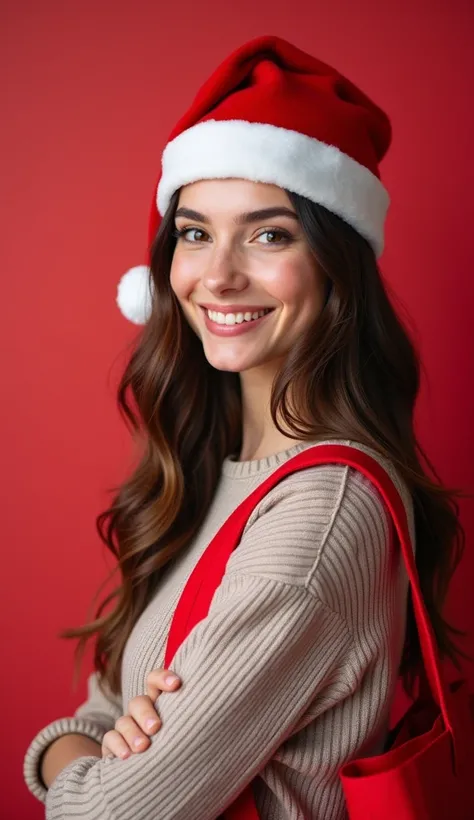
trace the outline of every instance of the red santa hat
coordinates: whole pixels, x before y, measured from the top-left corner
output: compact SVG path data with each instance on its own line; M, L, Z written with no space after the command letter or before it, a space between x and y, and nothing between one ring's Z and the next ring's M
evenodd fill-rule
M149 221L149 248L174 192L180 187L202 179L239 178L273 184L304 196L338 215L366 238L378 259L384 248L384 224L390 198L380 178L379 165L391 142L391 125L388 116L355 85L333 68L277 36L261 36L239 47L224 60L201 87L190 107L171 132L162 155L160 176L155 187ZM118 287L117 303L124 316L137 324L145 324L150 314L152 285L149 275L148 264L134 267L123 276Z

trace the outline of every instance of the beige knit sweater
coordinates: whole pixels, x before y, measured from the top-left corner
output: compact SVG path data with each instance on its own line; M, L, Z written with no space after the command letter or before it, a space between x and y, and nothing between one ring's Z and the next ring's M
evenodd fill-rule
M146 751L124 760L83 757L64 768L47 792L37 777L40 754L53 739L68 732L80 732L98 741L125 711L130 698L144 693L145 677L150 670L162 666L169 623L186 580L211 539L235 507L285 460L312 445L304 442L266 458L241 463L230 457L223 463L221 479L205 521L188 549L168 566L156 595L136 624L126 646L122 670L122 698L102 696L93 675L89 680L89 697L74 714L48 725L34 738L26 754L24 770L27 787L46 804L46 820L211 820L218 817L250 781L260 817L266 820L337 820L346 816L338 772L349 758L381 752L405 631L407 579L399 554L389 554L389 516L376 488L355 469L338 465L315 466L286 477L259 503L249 519L238 548L232 553L206 618L197 624L175 655L172 667L183 680L179 691L161 694L157 703L163 725ZM390 465L366 447L355 445L374 456L388 470L404 500L414 543L413 509L407 489Z

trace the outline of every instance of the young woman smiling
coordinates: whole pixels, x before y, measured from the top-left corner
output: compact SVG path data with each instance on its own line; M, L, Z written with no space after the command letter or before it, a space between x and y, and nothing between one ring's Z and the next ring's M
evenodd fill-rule
M72 716L50 723L33 741L25 758L25 777L31 791L46 803L47 819L209 820L227 811L243 788L251 784L259 816L268 820L343 819L346 811L338 774L343 764L361 755L379 755L386 742L390 707L400 673L409 687L421 664L405 567L390 541L390 514L377 488L358 469L338 464L319 465L289 475L267 493L251 514L206 615L192 630L172 659L178 682L167 684L163 661L171 619L193 569L224 522L249 494L291 457L326 442L347 444L374 457L390 476L405 504L424 599L441 653L456 659L457 650L441 611L447 586L464 544L453 492L442 486L414 434L414 410L419 387L419 361L378 268L388 197L377 169L391 142L390 122L382 110L338 72L280 38L268 36L243 45L219 66L173 131L164 152L150 219L149 272L134 268L120 283L118 301L125 316L144 326L122 379L117 400L139 444L140 463L97 522L101 537L117 558L122 583L93 623L67 632L84 642L96 638L95 665L88 698ZM421 457L436 478L424 473Z

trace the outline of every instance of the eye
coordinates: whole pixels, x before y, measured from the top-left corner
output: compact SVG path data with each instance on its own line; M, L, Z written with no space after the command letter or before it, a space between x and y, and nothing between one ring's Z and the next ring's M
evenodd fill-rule
M288 232L281 229L267 229L261 232L257 237L257 239L262 236L268 235L274 237L280 237L280 241L266 241L259 244L277 245L286 244L292 241L292 237ZM201 229L192 227L185 227L181 229L175 229L172 234L177 239L183 238L187 243L196 244L202 241L202 238L192 239L188 239L185 235L193 232L196 234L207 235L206 232Z
M200 234L205 234L206 232L201 229L187 227L180 229L175 229L172 234L177 239L183 238L185 242L195 243L194 240L190 240L184 237L187 233L194 232ZM202 241L198 239L197 242Z
M270 244L274 245L277 244L285 244L291 241L292 237L289 233L281 229L267 229L259 234L257 238L265 235L274 236L272 237L278 236L282 237L282 241L278 242L273 241L261 243L262 244Z

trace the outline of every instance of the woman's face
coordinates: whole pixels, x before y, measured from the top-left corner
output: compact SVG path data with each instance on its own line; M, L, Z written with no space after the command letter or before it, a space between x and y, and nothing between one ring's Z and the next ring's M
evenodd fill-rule
M321 310L325 296L324 277L320 272L292 205L284 190L274 185L238 179L213 179L196 182L181 188L175 219L175 229L186 231L177 241L170 273L171 286L191 326L201 339L207 360L215 369L242 372L255 368L274 369ZM212 305L214 310L225 315L231 311L236 317L229 316L224 327L208 318L203 305ZM241 322L245 315L264 308L272 311L255 322ZM247 216L244 222L243 215L263 209L287 209L285 214Z

